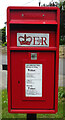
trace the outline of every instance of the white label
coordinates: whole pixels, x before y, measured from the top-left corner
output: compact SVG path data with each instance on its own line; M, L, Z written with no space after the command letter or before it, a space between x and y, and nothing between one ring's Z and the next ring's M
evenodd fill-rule
M49 34L47 33L17 33L17 46L40 46L49 47Z
M42 64L25 64L25 96L30 97L42 97Z

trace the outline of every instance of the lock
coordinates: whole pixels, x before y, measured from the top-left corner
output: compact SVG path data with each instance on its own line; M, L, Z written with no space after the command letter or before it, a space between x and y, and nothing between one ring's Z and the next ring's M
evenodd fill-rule
M31 60L37 60L37 53L31 53Z

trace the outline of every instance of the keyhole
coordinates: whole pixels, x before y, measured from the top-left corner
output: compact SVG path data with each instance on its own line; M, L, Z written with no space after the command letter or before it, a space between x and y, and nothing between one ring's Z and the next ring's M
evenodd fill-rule
M32 58L35 58L35 55L32 55Z
M18 85L20 82L21 81L18 81Z

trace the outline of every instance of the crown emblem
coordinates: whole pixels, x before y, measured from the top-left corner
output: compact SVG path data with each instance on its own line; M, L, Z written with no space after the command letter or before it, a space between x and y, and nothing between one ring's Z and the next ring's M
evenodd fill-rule
M27 37L25 33L23 38L23 36L20 36L18 39L21 45L30 45L31 41L32 41L32 37L30 36ZM26 39L31 39L29 41ZM22 37L22 41L21 39Z

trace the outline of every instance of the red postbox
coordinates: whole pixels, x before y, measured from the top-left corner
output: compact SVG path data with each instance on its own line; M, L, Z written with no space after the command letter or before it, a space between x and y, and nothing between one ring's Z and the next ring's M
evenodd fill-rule
M59 53L59 25L60 13L59 8L55 7L8 7L7 12L7 43L8 64L8 111L11 113L55 113L57 112L58 98L58 73Z

